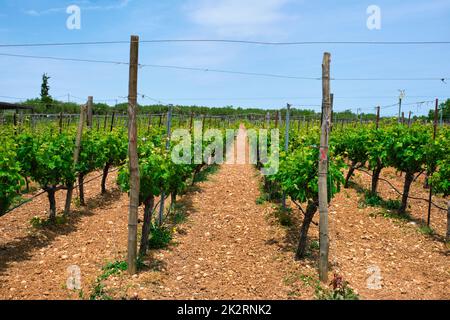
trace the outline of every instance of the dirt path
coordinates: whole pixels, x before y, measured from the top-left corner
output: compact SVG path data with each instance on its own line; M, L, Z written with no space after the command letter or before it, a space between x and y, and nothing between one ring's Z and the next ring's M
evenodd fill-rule
M273 220L272 207L268 204L261 206L255 203L260 194L260 175L252 164L225 164L220 166L217 173L198 185L198 190L185 196L182 201L187 210L189 221L179 229L175 240L176 244L170 250L157 252L151 259L157 267L153 271L143 272L131 281L131 288L127 294L136 295L144 299L273 299L312 298L311 291L299 279L301 269L310 262L299 264L293 260L293 247L286 244L286 231ZM238 139L245 135L242 130L238 135Z
M264 209L256 205L256 199L259 195L258 182L255 169L250 165L223 165L218 172L207 182L201 184L200 190L187 198L184 203L191 202L189 213L191 218L183 231L184 235L179 235L176 239L177 245L170 250L158 254L154 256L165 264L159 278L154 274L157 284L140 290L139 297L151 299L157 298L196 299L287 299L292 290L284 281L291 270L296 268L291 254L284 252L275 243L273 226L268 223ZM143 273L134 282L142 287L146 281L152 281L152 275Z

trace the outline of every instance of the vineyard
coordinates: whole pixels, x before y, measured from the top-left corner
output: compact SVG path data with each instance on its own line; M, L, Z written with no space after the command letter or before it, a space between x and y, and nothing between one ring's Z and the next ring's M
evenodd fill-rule
M71 123L57 120L31 123L25 119L14 126L4 124L1 129L1 227L2 233L1 262L2 281L1 298L81 298L85 299L136 298L210 298L214 296L225 298L305 298L341 294L346 297L379 298L376 291L367 290L349 266L364 258L361 268L383 264L388 293L382 297L405 298L425 297L448 298L448 261L446 243L449 233L446 197L450 191L449 126L438 127L422 123L402 124L388 119L373 123L335 123L331 129L327 182L330 205L331 271L344 277L352 286L333 293L315 283L318 249L316 213L319 208L319 170L320 122L276 117L260 119L243 118L214 121L201 116L182 117L170 112L166 115L142 115L138 118L139 196L139 250L136 276L127 276L126 249L126 219L127 195L130 191L130 168L127 155L128 140L125 122L114 122L114 117L95 127L86 118L82 107L81 117ZM414 290L397 274L387 258L397 259L400 251L406 263L422 266L424 282L418 282ZM246 164L224 164L217 154L239 153L239 146L234 146L235 139L247 141L247 160L255 140L259 159ZM181 150L174 133L182 129L189 137L187 164L175 164L169 156ZM78 290L69 290L65 280L68 265L78 265L87 274ZM262 144L261 136L271 129L282 131L279 152L274 152L273 141ZM240 281L246 277L254 278L256 270L269 266L267 278L250 287ZM215 129L221 139L195 139L195 125L202 130ZM279 168L274 175L259 176L257 169L270 169L278 156ZM203 150L199 161L193 161L196 149ZM387 250L374 259L371 251ZM236 286L236 290L222 282L226 278ZM258 138L251 140L249 132L257 132ZM272 285L280 290L269 294Z
M81 1L67 7L50 0L39 3L25 0L20 6L6 0L1 13L0 63L3 71L0 101L0 300L154 300L149 310L161 310L169 317L175 308L179 319L220 314L211 300L221 300L224 315L265 316L264 307L273 308L274 316L291 304L307 300L450 300L450 103L445 53L450 42L440 38L448 36L450 1L410 1L407 5L389 1L367 6L348 2L317 4L313 2L282 0L237 1L233 0L156 2L127 0ZM164 306L156 305L156 300L178 300ZM132 30L143 35L122 39ZM242 313L234 313L234 307L242 308ZM47 40L33 40L43 34ZM328 308L336 317L336 308Z

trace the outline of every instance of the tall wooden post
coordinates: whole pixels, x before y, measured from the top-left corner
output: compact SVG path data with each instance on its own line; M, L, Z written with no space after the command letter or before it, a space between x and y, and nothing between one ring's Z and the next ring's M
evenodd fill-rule
M323 100L322 104L323 108L323 116L324 120L322 123L320 143L319 162L319 175L318 180L319 196L319 211L320 215L319 224L320 248L319 267L319 278L325 284L328 280L328 262L329 246L328 223L328 189L327 185L328 167L328 149L330 113L331 106L330 87L330 60L331 56L328 52L324 53L322 68L322 82Z
M137 92L138 70L138 62L139 40L139 36L131 36L130 47L129 81L128 108L128 120L129 118L128 132L129 144L128 149L129 155L130 177L129 215L128 222L128 253L127 257L128 267L128 272L134 275L137 271L136 261L137 259L137 233L138 217L139 195L140 184L139 175L139 168L137 146L137 125L136 121L137 105Z
M438 106L439 102L437 98L435 104L434 120L433 127L433 142L436 138L437 133L438 113ZM431 206L433 189L430 183L429 188L428 211L427 222L427 226L430 226L431 218ZM436 168L432 167L433 168L429 168L429 172L427 172L427 180L433 173Z
M92 129L93 121L93 97L91 96L88 97L87 108L87 127L90 129Z
M376 129L380 128L379 127L380 113L380 106L377 106L377 110L376 121Z
M110 129L111 133L112 132L114 127L115 113L114 111L112 114Z
M411 116L412 112L410 111L409 110L408 121L408 127L411 127Z
M82 134L85 118L87 111L87 106L85 105L81 107L80 114L80 119L78 125L77 133L74 152L73 155L73 167L75 168L78 162L79 158L80 151L82 138ZM67 190L65 206L64 214L67 215L70 213L71 204L73 192L73 184L67 186Z

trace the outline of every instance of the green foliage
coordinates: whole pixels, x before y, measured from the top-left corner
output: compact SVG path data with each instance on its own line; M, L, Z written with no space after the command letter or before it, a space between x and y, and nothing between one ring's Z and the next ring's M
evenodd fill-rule
M310 242L310 249L313 250L319 250L320 246L319 241L315 240L314 240Z
M128 270L128 264L124 261L117 261L111 262L106 264L103 268L103 273L99 276L97 278L95 282L90 296L90 300L113 300L107 293L105 289L105 284L104 286L103 281L109 278L110 276L119 274L124 271Z
M108 154L104 151L107 147L107 143L111 142L106 139L102 139L102 134L93 130L86 130L83 134L81 145L80 149L79 160L76 167L76 171L84 175L88 174L88 173L102 168L109 159L107 158ZM110 149L111 145L107 148ZM110 135L106 135L107 137Z
M370 192L365 192L364 199L363 198L364 204L365 206L376 207L382 207L388 210L397 210L401 207L401 202L398 200L391 200L393 199L386 200L382 199L379 195L375 194L373 194Z
M319 149L309 146L304 146L296 149L288 155L281 153L280 158L279 169L277 173L266 178L269 180L280 183L282 190L295 201L298 201L303 203L309 200L314 200L318 199L318 169ZM343 175L341 171L344 165L340 157L331 158L328 171L329 177L328 181L329 201L340 190L340 186L343 182Z
M34 159L36 166L32 168L30 174L34 181L38 182L43 188L52 187L59 185L64 185L75 180L75 171L73 167L73 158L74 140L67 134L53 134L52 133L43 135L36 145L34 156Z
M403 126L395 126L390 132L387 138L388 139L387 143L388 163L397 169L404 172L413 174L421 171L429 158L427 158L427 145L432 139L430 132L425 127L417 126L410 128Z
M38 228L43 228L47 227L51 225L63 225L67 223L67 217L65 216L57 216L55 221L52 221L47 219L43 219L39 217L35 216L30 220L30 224L31 224L33 228L40 229Z
M167 228L163 226L156 226L152 225L151 227L149 241L149 248L152 249L159 249L166 248L170 243L172 239L172 235L171 231Z
M425 225L421 225L418 230L419 230L419 232L425 235L433 235L435 233L434 229L429 226Z
M359 300L359 297L349 285L347 281L343 280L342 276L335 274L333 279L330 284L330 288L324 288L318 284L315 291L316 297L319 300Z
M18 196L20 189L24 183L21 173L20 161L17 155L17 145L9 138L5 137L0 140L0 216L5 213L11 204Z
M49 93L50 87L48 81L50 78L48 75L44 73L42 76L41 92L40 94L41 98L41 102L46 106L47 109L49 107L53 100Z
M279 209L275 211L275 216L278 220L281 225L285 227L289 227L293 225L291 212L290 211L287 207L287 209L279 208Z
M102 281L108 279L111 275L115 275L127 270L128 269L128 265L126 261L114 261L116 262L112 262L105 264L107 265L103 267L103 273L97 278Z
M331 136L336 138L334 140L335 153L344 157L348 158L348 160L355 164L365 164L368 159L368 149L369 131L364 127L359 127L355 128L350 128L338 135Z

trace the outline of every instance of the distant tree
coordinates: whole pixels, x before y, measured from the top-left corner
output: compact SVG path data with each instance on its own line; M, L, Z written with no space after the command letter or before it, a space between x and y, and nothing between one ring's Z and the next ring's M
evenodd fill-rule
M49 93L50 88L49 84L49 80L50 78L45 72L42 76L41 93L41 101L45 106L47 110L48 110L53 100Z

